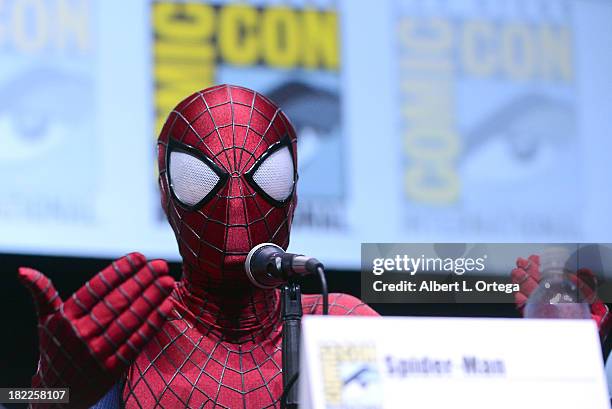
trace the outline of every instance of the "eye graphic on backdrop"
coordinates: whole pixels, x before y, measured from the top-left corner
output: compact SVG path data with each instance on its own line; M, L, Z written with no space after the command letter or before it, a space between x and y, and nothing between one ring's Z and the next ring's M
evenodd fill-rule
M278 144L272 146L253 166L249 171L245 173L245 177L254 189L270 202L276 206L283 206L291 196L293 192L296 177L291 143L288 137L284 137Z
M211 199L214 195L224 184L228 176L222 169L194 148L185 145L171 144L169 149L168 162L169 181L173 196L185 207L191 210L195 210Z

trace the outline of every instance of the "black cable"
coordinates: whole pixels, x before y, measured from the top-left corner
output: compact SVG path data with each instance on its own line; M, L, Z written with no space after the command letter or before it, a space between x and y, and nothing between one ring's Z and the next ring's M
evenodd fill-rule
M322 299L323 305L323 310L322 314L324 315L328 315L329 309L328 288L325 274L323 268L319 266L317 269L317 272L319 277L321 288Z
M286 408L286 402L287 394L291 389L292 388L299 377L299 372L296 372L289 381L286 388L284 389L282 394L280 398L281 405Z

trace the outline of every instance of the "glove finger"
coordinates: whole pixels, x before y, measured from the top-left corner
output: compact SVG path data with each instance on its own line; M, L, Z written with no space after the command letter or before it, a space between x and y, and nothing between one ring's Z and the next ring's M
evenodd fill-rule
M30 292L32 296L38 316L43 317L58 311L62 303L61 299L51 280L39 271L25 267L21 267L18 271L18 276L20 281Z
M539 256L535 255L530 255L528 258L528 263L526 267L526 270L529 275L538 283L539 283L541 279L539 259Z
M538 267L540 266L540 259L539 255L530 255L527 260Z
M533 276L523 269L519 268L515 268L512 272L511 275L513 283L519 284L519 291L527 297L529 297L531 294L537 287L539 283Z
M77 318L88 314L97 303L125 281L139 271L146 262L146 258L141 253L131 253L111 263L111 264L97 274L75 293L65 302L64 311L69 318Z
M520 268L516 268L511 271L511 275L512 281L513 283L521 285L531 277L528 272L524 269L519 267Z
M161 260L153 260L141 268L137 274L122 283L110 293L103 298L85 315L79 319L79 328L82 329L81 336L88 337L98 336L106 330L113 320L120 316L126 309L130 308L137 299L142 296L149 286L153 283L161 276L167 276L168 269L166 261Z
M515 303L518 310L522 313L525 305L527 301L528 297L523 294L524 293L519 292L515 292L514 295Z
M116 353L110 356L107 360L107 366L110 368L116 367L126 362L133 362L140 353L146 344L150 342L161 329L168 318L174 305L172 298L167 298L161 305L150 314L142 325L128 338L124 344L120 346Z
M516 267L522 269L526 269L527 267L530 263L530 261L521 257L518 257L516 261Z
M174 280L169 276L163 276L154 281L139 297L134 300L124 312L111 322L106 331L96 338L91 343L91 347L95 354L103 360L107 358L117 351L119 347L127 341L147 320L151 313L157 310L168 297L174 286Z

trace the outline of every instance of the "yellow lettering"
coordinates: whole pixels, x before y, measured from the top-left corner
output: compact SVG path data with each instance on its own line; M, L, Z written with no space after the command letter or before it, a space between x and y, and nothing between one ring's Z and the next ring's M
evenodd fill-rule
M65 50L70 38L73 38L77 46L80 51L85 51L89 50L90 44L89 29L90 13L89 6L90 4L88 0L82 0L78 2L78 6L73 5L76 2L70 2L67 0L58 0L57 7L57 25L58 29L57 42L58 49Z
M431 18L426 21L418 22L412 19L405 19L401 22L399 27L400 33L400 40L405 48L425 54L434 54L449 50L452 46L452 30L449 22L439 18Z
M454 118L452 116L454 109L449 93L444 91L444 88L449 89L452 84L449 80L436 79L410 79L402 80L401 87L405 101L402 108L402 114L408 123L417 122L435 113L436 123L450 124Z
M219 46L221 55L224 60L232 64L241 65L251 65L255 63L259 52L256 28L257 30L258 17L256 9L254 7L242 4L237 4L222 8L220 14L219 37Z
M274 7L264 11L262 25L262 46L264 59L268 65L286 68L291 68L297 65L300 49L299 39L300 37L300 32L296 16L292 9L285 7Z
M555 30L549 25L539 26L538 34L540 49L540 67L543 77L551 79L561 79L569 82L573 76L572 53L572 45L570 31L565 27L561 27Z
M534 73L534 51L531 33L526 25L518 24L511 24L503 27L501 41L502 57L503 67L509 77L518 80L524 80L529 78Z
M303 63L305 68L314 69L320 66L330 69L337 69L339 65L338 38L337 27L337 14L334 12L319 12L313 9L305 9L302 14L302 23L303 27L302 34Z
M429 168L424 164L416 164L406 172L405 179L405 188L408 194L418 200L431 203L447 203L455 201L460 191L460 180L454 169L449 166L437 166Z
M431 122L427 127L424 126L413 129L406 134L405 143L405 149L410 156L420 160L445 161L456 158L459 152L459 141L457 133L452 130L446 125L437 126L435 122Z
M488 76L493 75L496 68L497 59L496 56L495 30L493 25L487 21L470 21L465 24L462 33L460 50L464 67L468 74L479 76Z
M14 25L14 40L17 48L25 52L32 53L42 49L47 41L48 29L48 18L45 6L42 0L23 0L18 2L14 5L11 19ZM30 16L32 24L28 24L28 18Z
M403 98L402 105L402 116L405 122L404 141L404 149L409 162L404 181L406 195L417 202L435 204L449 203L456 200L459 194L459 179L455 167L455 160L460 150L460 137L454 129L453 80L454 71L452 49L452 39L450 23L437 19L429 19L422 22L409 19L400 24L400 45L403 51L400 63L403 77L400 84Z
M158 41L172 41L178 43L191 43L197 47L197 51L200 57L215 58L215 50L213 45L210 41L214 33L215 27L215 17L213 8L207 4L193 3L178 4L174 3L153 3L153 17L155 33Z
M156 40L154 48L156 62L154 75L156 86L155 101L156 123L156 134L160 131L168 114L180 100L197 90L210 86L214 80L214 66L215 50L212 40L215 26L214 9L208 5L196 3L192 4L153 3L153 18L155 26Z

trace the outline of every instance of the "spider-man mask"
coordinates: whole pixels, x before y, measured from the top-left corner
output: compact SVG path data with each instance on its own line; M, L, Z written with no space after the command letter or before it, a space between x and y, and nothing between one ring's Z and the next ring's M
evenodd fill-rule
M265 242L274 243L286 249L289 243L290 228L296 203L297 156L295 131L288 119L276 105L259 93L242 87L221 85L198 92L181 101L170 114L158 139L159 180L162 204L176 237L183 260L185 278L193 285L205 287L243 285L249 284L243 268L248 251L256 245Z

